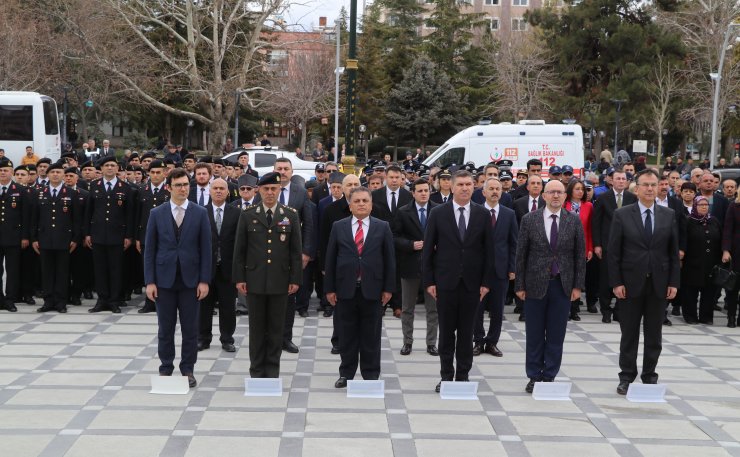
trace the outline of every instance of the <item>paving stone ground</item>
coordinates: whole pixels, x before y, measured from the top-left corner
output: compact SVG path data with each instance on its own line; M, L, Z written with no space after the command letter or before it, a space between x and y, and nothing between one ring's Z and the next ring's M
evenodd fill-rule
M18 314L0 313L0 455L9 457L168 456L203 456L242 455L266 457L393 456L397 457L538 456L740 456L740 329L726 329L723 314L717 313L714 326L690 326L673 317L674 327L664 328L664 346L658 369L661 381L669 386L666 404L634 404L617 395L619 324L601 324L599 316L583 313L583 321L569 323L562 369L557 380L573 382L571 402L536 401L524 392L524 325L507 313L500 345L504 358L485 355L476 357L470 380L480 382L477 401L443 401L433 391L439 376L439 360L425 353L423 309L416 312L417 344L409 357L398 354L402 341L400 319L385 315L382 345L382 377L386 382L386 399L350 399L333 385L338 375L339 356L330 354L331 319L317 316L314 307L309 318L296 317L294 341L301 347L299 355L283 353L281 372L285 394L279 398L244 397L244 378L248 376L248 317L239 317L236 334L237 353L222 352L218 344L200 353L195 373L200 385L186 396L149 395L149 377L157 373L156 316L136 314L141 296L119 315L86 313L92 302L85 301L82 307L70 307L67 315L35 313L36 307L20 306ZM217 318L213 338L217 342Z

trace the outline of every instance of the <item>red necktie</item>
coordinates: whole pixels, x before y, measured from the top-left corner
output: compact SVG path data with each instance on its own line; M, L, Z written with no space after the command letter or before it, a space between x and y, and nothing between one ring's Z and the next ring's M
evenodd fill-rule
M364 235L362 221L358 219L358 228L355 235L354 240L359 254L361 255L362 253L364 242Z
M496 213L494 209L492 209L490 210L491 214L491 225L494 229L495 228L496 222Z
M532 204L532 208L531 210L532 212L537 210L537 199L533 199Z

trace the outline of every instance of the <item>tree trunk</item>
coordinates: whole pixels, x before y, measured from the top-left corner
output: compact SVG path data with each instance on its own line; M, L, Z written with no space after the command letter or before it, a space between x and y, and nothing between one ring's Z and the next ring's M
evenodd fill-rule
M220 155L221 151L221 147L229 128L229 119L224 116L220 116L220 118L211 123L209 131L207 147L207 152L211 155ZM244 142L241 139L240 142ZM235 145L237 148L239 145Z
M304 154L307 154L306 148L307 130L307 120L305 119L300 122L301 123L303 127L301 130L301 136L300 147Z

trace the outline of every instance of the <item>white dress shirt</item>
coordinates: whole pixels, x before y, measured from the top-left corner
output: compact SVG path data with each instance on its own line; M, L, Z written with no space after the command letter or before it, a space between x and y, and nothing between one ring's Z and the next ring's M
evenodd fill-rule
M388 209L392 209L392 192L396 193L395 194L396 203L397 209L399 205L400 187L396 190L392 190L388 187L386 187L386 194Z
M203 187L199 185L196 186L196 191L195 202L198 203L200 202L200 197L202 193L203 196L204 206L208 204L210 201L210 183ZM203 191L204 188L204 193Z
M56 189L56 196L58 197L62 188L63 184L61 183L56 187L51 187L51 185L49 185L49 189L50 195L54 196L54 192Z
M218 213L217 209L221 208L221 213L222 221L224 216L225 211L226 203L225 203L220 206L212 205L213 207L214 222L216 220Z
M103 178L103 182L104 188L107 192L108 188L108 183L112 184L111 185L111 189L115 189L116 186L118 182L118 178L116 177L115 176L112 180L108 181Z
M174 203L174 201L170 199L170 204L172 216L176 219L178 205ZM183 216L186 211L189 204L189 200L186 199L184 203L181 205L179 205L183 210Z
M369 229L369 218L362 219L363 235L363 245L367 237ZM355 237L360 224L358 224L359 219L352 215L352 233L353 241Z
M470 210L471 206L469 201L465 206L458 205L453 198L453 205L455 221L455 225L457 226L459 218L460 213L459 208L465 208L464 215L465 225L467 230L470 218Z

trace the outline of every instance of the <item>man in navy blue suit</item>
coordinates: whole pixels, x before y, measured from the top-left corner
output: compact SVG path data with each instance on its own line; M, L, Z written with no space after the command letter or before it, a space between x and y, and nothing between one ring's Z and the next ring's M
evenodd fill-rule
M396 268L393 236L388 222L370 216L373 205L370 191L363 186L350 191L349 203L352 216L338 221L333 224L326 252L325 275L324 285L328 302L336 307L341 364L339 369L340 377L335 383L335 388L345 388L348 380L354 378L359 363L362 376L366 380L378 380L380 373L380 349L382 306L388 303L395 288Z
M508 289L509 280L514 279L518 230L515 212L501 203L500 198L504 195L501 182L496 178L489 178L484 182L483 193L486 199L483 207L490 213L491 238L489 240L488 258L493 260L492 271L492 289L481 301L475 318L473 355L477 356L484 352L497 357L502 357L502 353L497 346L501 333L504 305ZM490 310L491 316L487 335L484 329L484 314L486 309Z
M190 180L185 169L176 168L169 175L171 194L170 202L159 206L151 211L146 233L144 268L147 298L156 302L159 327L158 336L158 352L161 362L159 373L163 376L171 376L174 369L173 363L175 355L174 333L179 313L182 334L182 350L180 368L181 375L188 377L190 388L197 385L193 372L196 360L199 322L199 301L207 297L212 273L211 230L208 214L205 208L188 201Z

